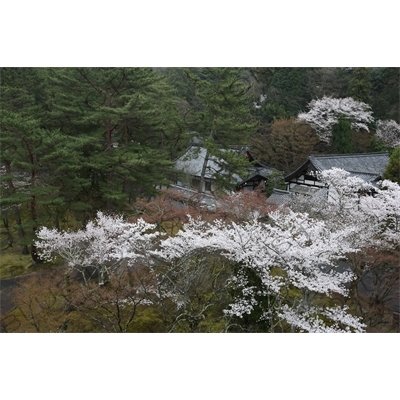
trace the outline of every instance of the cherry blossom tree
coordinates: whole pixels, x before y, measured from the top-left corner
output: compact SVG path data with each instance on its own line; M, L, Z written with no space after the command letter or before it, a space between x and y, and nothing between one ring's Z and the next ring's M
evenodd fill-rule
M375 123L377 127L375 136L386 146L390 148L394 148L395 147L400 146L400 125L396 121L392 120L379 120Z
M216 252L206 252L201 249L193 251L188 251L180 257L170 258L165 256L162 252L157 254L158 263L152 270L157 289L152 291L151 299L152 303L160 308L167 332L188 332L221 331L223 327L223 317L220 310L226 303L228 295L227 282L231 274L231 266L228 260Z
M372 112L368 104L354 100L350 97L344 98L334 98L325 96L321 99L312 100L308 105L309 111L306 113L301 113L298 115L298 119L309 123L315 130L321 141L331 144L333 126L338 123L340 119L348 119L351 123L351 128L358 131L363 129L369 132L368 124L373 122Z
M326 183L329 195L319 202L312 202L312 207L320 213L325 221L329 221L335 225L353 225L358 228L356 240L361 247L392 248L397 246L400 242L400 185L388 180L379 181L375 186L339 168L334 168L320 173L320 179Z
M302 213L280 212L271 212L269 224L256 221L240 224L224 224L220 221L209 223L199 220L190 220L176 236L168 238L161 242L160 247L154 254L168 262L173 262L194 254L221 254L239 267L229 280L229 285L236 289L236 296L225 310L226 317L235 316L241 318L253 312L261 297L271 300L271 307L266 307L261 318L268 320L271 333L286 323L296 328L314 331L313 325L309 323L309 329L296 323L294 319L285 317L294 313L300 318L317 318L322 309L315 306L312 301L315 295L330 297L333 292L345 296L347 292L346 285L352 278L352 274L347 271L340 272L336 270L337 260L348 252L357 251L346 239L353 234L354 229L349 227L332 232L322 221L315 221ZM333 325L325 325L333 330L338 326L361 332L363 325L343 309L334 308L330 311L336 319ZM247 278L249 269L260 278L260 286L253 286ZM288 294L292 288L298 294L292 300Z
M365 324L360 321L360 318L354 317L348 313L348 306L327 308L320 310L313 308L303 311L302 313L296 312L285 305L279 315L287 321L293 326L295 326L302 332L327 333L333 333L364 332ZM328 318L334 322L328 325L324 322L323 317Z
M134 223L125 222L121 216L110 216L98 211L96 220L88 222L85 228L77 231L70 231L60 232L59 230L42 227L37 234L38 239L35 243L41 258L51 262L56 254L62 257L71 269L79 269L86 283L86 274L91 268L99 277L99 284L102 285L107 275L124 261L129 264L133 264L140 258L145 258L147 250L153 245L155 239L159 237L161 233L153 232L155 225L147 223L141 219Z
M117 333L122 333L129 332L135 328L135 323L142 310L152 304L147 293L151 291L154 283L152 275L147 268L142 266L129 269L123 269L117 274L112 274L106 286L99 286L93 281L89 281L87 285L83 285L76 281L70 282L64 295L64 300L69 309L73 310L75 315L75 319L79 318L83 326L90 325L94 331ZM83 329L79 326L74 329Z
M370 328L379 323L382 329L384 323L387 329L391 330L391 321L385 315L394 311L390 305L399 301L399 286L400 266L398 262L400 254L400 186L396 183L385 180L380 182L369 192L359 195L359 201L346 211L349 216L348 223L356 226L359 232L353 240L358 242L363 251L347 255L347 260L356 278L350 285L349 289L351 301L357 305L359 312L368 322ZM331 220L333 224L337 224L339 219L332 215Z
M334 168L319 174L319 179L325 182L327 187L312 196L295 196L290 206L294 211L307 212L314 218L323 220L330 229L340 229L347 226L354 226L354 235L347 237L353 246L358 246L362 251L346 254L346 263L350 265L355 278L349 285L349 298L351 303L356 305L359 314L368 320L369 327L378 323L382 325L382 319L385 313L385 305L392 303L399 294L398 286L399 268L398 260L399 256L400 230L400 186L392 181L384 180L373 185L343 170ZM390 323L386 317L386 325L390 327Z
M386 248L395 246L399 241L400 186L396 183L386 180L373 184L365 181L359 177L339 168L333 168L317 174L320 180L325 183L326 187L311 196L293 196L290 206L293 211L309 213L314 218L323 220L333 229L350 225L358 228L353 240L361 247L367 247Z
M239 325L250 316L265 326L267 331L360 332L366 328L358 317L351 315L341 300L348 296L354 281L359 282L360 270L339 269L339 260L349 260L367 249L394 250L400 241L400 190L399 185L387 180L373 185L340 169L321 172L320 178L328 185L319 195L308 198L301 204L292 203L290 208L269 209L263 216L263 222L257 219L259 212L257 207L248 214L222 220L187 217L187 221L174 236L160 238L161 233L154 232L155 225L147 223L140 219L134 223L125 222L120 216L107 216L101 213L83 229L75 232L64 232L43 228L39 231L37 244L41 257L49 260L57 253L66 260L71 268L81 271L92 266L100 275L99 282L103 283L106 275L118 270L121 265L136 265L143 260L147 266L146 283L142 289L128 292L121 290L121 285L116 285L117 302L97 289L96 295L107 310L117 304L117 313L113 316L117 323L106 329L126 330L134 317L138 305L151 304L161 310L168 331L200 331L204 320L214 313L225 319L225 330L230 331L234 323ZM131 306L122 326L119 313L129 296ZM99 303L92 297L87 297L85 291L85 298L91 305ZM241 198L234 198L232 204L240 205Z
M368 216L374 218L374 222L379 230L380 242L383 247L395 247L399 246L400 240L400 185L389 180L382 180L379 184L372 196L365 196L360 199L360 211L365 213Z

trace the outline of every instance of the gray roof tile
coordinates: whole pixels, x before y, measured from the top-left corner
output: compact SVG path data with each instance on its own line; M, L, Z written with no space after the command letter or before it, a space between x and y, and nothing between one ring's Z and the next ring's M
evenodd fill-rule
M350 154L328 155L310 155L309 159L317 169L321 171L330 169L335 167L343 169L350 172L379 175L383 174L389 161L389 155L386 153L368 153Z
M200 177L206 155L206 149L203 147L194 145L189 147L186 152L175 161L175 169L184 173L192 176L196 176ZM228 173L223 169L223 166L216 157L210 156L207 165L205 174L205 178L209 179L213 177L215 173L224 174ZM232 180L237 183L241 181L241 178L235 174L232 176Z
M308 170L316 169L318 171L328 170L332 168L340 168L351 173L354 176L358 176L368 182L373 182L381 178L389 162L389 155L386 151L379 153L366 153L344 154L311 155L308 158L298 169L285 177L286 182L290 181L297 176L303 174Z
M290 192L274 188L272 194L267 198L268 202L278 205L285 205L290 203L293 195Z

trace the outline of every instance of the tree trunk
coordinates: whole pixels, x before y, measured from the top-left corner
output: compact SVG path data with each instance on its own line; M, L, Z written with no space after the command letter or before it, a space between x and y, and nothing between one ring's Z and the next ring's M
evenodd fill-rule
M112 138L113 128L111 123L109 119L105 119L106 135L106 151L109 155L112 149ZM113 174L111 171L107 173L107 185L111 185L112 181ZM113 202L109 199L107 199L107 209L108 211L112 211L113 207ZM110 98L107 102L107 106L111 108L111 101ZM106 93L107 93L108 96L108 90Z
M203 186L205 189L205 175L209 158L209 153L208 149L207 149L201 173L199 186L198 191L198 193L204 193Z
M23 243L25 239L26 235L24 230L22 226L22 223L19 211L18 206L14 206L14 212L16 223L18 227L18 235L19 239L22 243L21 246L21 254L26 255L30 253L27 245Z
M24 229L22 228L22 224L20 215L19 210L17 205L13 205L15 219L18 227L18 234L19 240L23 243L25 239L26 235ZM7 175L11 175L11 163L8 161L4 161L4 165L6 170ZM11 179L10 178L7 182L8 188L10 189L11 193L15 193L16 189ZM26 244L21 244L21 254L25 255L29 254L29 250Z
M2 219L3 221L3 225L6 230L8 244L7 248L9 247L13 247L14 239L12 233L9 228L9 224L8 219L5 215Z

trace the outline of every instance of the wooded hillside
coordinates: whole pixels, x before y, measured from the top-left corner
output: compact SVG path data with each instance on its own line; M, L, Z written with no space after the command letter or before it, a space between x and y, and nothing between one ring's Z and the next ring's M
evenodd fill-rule
M72 217L79 224L93 217L98 210L127 211L133 200L154 195L158 186L168 184L173 160L184 151L194 133L206 141L210 152L215 151L215 146L248 145L256 158L268 166L288 173L310 154L339 152L344 149L321 141L309 125L296 123L297 114L306 111L310 101L324 96L338 98L349 96L370 106L374 119L369 131L349 133L348 148L355 152L365 152L384 149L384 145L375 139L376 120L391 120L400 123L399 84L399 68L313 68L43 68L1 68L1 202L2 216L16 226L21 244L30 244L36 227L42 225L65 226Z
M141 68L1 68L0 127L1 253L32 257L28 269L60 263L71 268L67 279L57 272L44 278L32 277L16 297L21 309L33 313L23 329L40 331L59 330L94 331L246 331L250 332L329 331L379 331L396 329L385 304L393 299L393 289L399 281L394 260L398 254L398 201L400 126L400 68ZM344 171L326 175L326 185L336 185L341 191L337 208L316 202L292 204L292 211L276 211L277 206L267 202L267 196L281 184L279 176L294 171L312 154L366 153L387 150L392 157L383 177L390 180L379 186L369 186ZM205 160L223 160L230 173L219 177L220 203L211 212L201 202L167 191L174 174L174 162L194 139L204 147ZM228 196L229 177L244 172L244 161L224 150L242 145L255 160L274 171L269 186L245 194L241 192ZM36 296L44 296L44 303L60 288L50 306L37 312L29 308ZM338 267L340 259L351 265L356 284L351 283L349 272L325 270ZM358 289L365 276L376 283L369 297ZM345 202L365 207L354 212L342 206ZM205 166L197 184L202 188L205 178ZM357 201L354 194L375 194ZM8 321L8 330L19 330ZM349 285L351 300L345 299ZM364 266L374 269L367 275ZM45 291L34 292L42 284Z

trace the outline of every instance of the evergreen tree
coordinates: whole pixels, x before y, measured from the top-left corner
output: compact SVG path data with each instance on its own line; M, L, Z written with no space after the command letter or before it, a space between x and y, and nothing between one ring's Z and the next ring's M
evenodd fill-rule
M311 98L316 99L326 96L337 98L345 98L347 94L350 76L350 71L345 68L338 68L322 67L316 68L305 68L306 72L306 82L305 89L311 96Z
M352 97L354 100L359 101L370 104L371 100L370 94L372 86L371 83L371 79L370 68L355 68L352 73L352 76L349 82L348 92L348 96Z
M276 189L285 190L286 188L285 180L282 172L275 170L268 177L268 179L265 186L265 193L268 198L272 193L274 189Z
M231 145L246 145L249 137L256 130L256 123L250 111L250 98L248 94L249 88L241 79L241 70L236 68L202 68L199 74L193 74L189 69L184 71L196 90L197 95L202 101L202 110L197 113L197 133L202 140L207 150L200 179L199 192L204 190L204 179L209 158L214 157L220 160L222 169L229 173L225 175L215 174L219 184L222 189L230 188L232 176L243 172L248 163L242 156L228 150Z
M271 86L268 91L267 95L271 102L284 106L287 112L294 116L303 109L311 99L310 95L306 92L306 68L278 68L274 74L271 81Z
M341 154L344 153L352 153L352 137L351 122L347 119L343 118L339 118L338 124L333 125L332 130L332 143L334 148L336 152Z
M182 137L183 129L171 90L163 78L150 69L143 68L69 69L6 68L1 70L2 77L1 116L1 164L3 168L1 208L8 211L8 216L14 215L21 241L24 246L31 243L37 226L45 224L58 227L68 215L75 215L82 223L100 209L122 210L129 199L155 193L157 187L166 181L167 172Z
M175 95L180 99L185 101L192 107L197 111L199 111L201 107L201 100L197 97L195 87L193 87L185 72L185 68L176 68L167 68L163 69L161 73L165 75L169 84L174 88ZM190 68L190 73L201 77L201 68Z
M307 87L307 68L252 68L251 71L256 80L262 84L263 95L266 97L258 109L254 110L256 115L262 122L272 123L276 119L289 118L298 114L307 104L311 99L310 92Z
M166 183L167 170L172 164L169 160L175 155L176 145L181 139L182 127L173 95L163 76L148 68L70 68L66 69L52 69L47 76L51 83L49 96L54 98L48 123L56 126L69 137L82 141L79 177L87 182L87 188L79 193L79 198L91 206L92 213L98 209L121 210L128 201L138 196L154 194L157 186Z
M371 68L371 82L372 86L371 91L371 104L375 119L378 120L394 120L398 123L400 123L400 67L392 68Z
M384 179L388 179L394 182L396 182L400 184L400 147L396 147L398 148L394 149L390 157L390 159L383 176Z
M65 152L63 158L59 150L63 148L63 140L57 132L47 130L42 126L41 119L42 110L39 101L43 87L37 74L37 69L6 69L2 71L2 91L0 111L1 115L0 156L5 173L1 178L1 202L2 208L13 209L23 253L26 253L26 246L31 243L37 227L41 224L45 223L54 216L53 212L63 205L63 198L59 183L52 175L59 165L71 161L71 155ZM34 261L37 261L34 246L31 250Z

